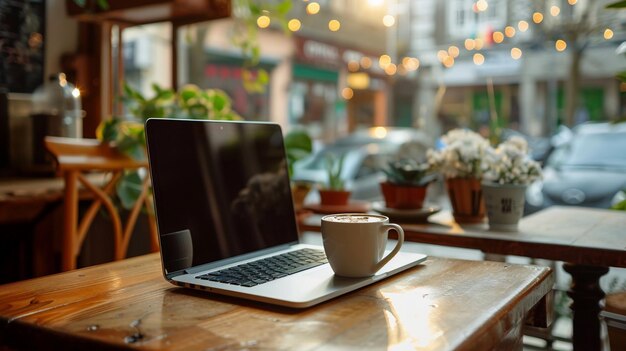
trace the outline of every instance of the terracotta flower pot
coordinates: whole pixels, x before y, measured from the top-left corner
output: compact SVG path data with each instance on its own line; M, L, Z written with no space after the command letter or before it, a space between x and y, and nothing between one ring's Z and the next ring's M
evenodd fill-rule
M456 222L462 224L480 223L484 221L486 212L480 180L472 178L447 178L446 185L453 210L453 215Z
M381 189L387 208L402 209L421 209L426 195L427 186L411 186L399 185L388 182L380 183Z
M349 199L351 192L349 191L332 190L326 189L319 190L321 200L321 204L328 206L343 206L348 204Z

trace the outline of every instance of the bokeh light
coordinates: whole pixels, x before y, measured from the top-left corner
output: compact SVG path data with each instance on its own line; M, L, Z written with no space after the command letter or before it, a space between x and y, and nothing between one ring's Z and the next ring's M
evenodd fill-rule
M267 28L270 24L271 20L270 20L269 16L264 15L257 17L257 24L259 28Z
M329 21L328 26L329 30L335 32L339 30L341 26L341 24L338 20L334 20L334 19Z
M395 64L391 63L385 67L385 73L389 75L393 75L396 74L397 70L397 66Z
M522 20L518 22L518 29L522 32L526 32L529 28L529 23L526 21Z
M515 28L511 26L507 26L504 32L506 36L510 38L514 36L515 36L516 32Z
M522 50L516 47L515 47L511 49L510 53L512 58L516 60L521 58L522 54Z
M368 69L371 67L372 63L371 59L369 57L365 56L361 58L360 63L361 67L365 68L363 69Z
M383 25L387 27L391 27L395 24L395 20L394 16L390 15L385 15L383 18Z
M454 58L458 57L460 53L460 52L459 48L453 45L448 48L448 54Z
M391 59L389 55L383 54L385 55L381 55L379 59L379 66L383 69L385 69L390 63L391 65Z
M341 92L341 96L346 100L350 100L354 95L354 91L350 88L348 87L344 87Z
M308 14L312 15L317 14L320 10L320 5L316 2L311 2L306 6L306 10Z
M493 41L498 44L503 42L504 38L504 34L502 32L498 31L497 31L492 34Z
M476 9L481 12L486 11L488 7L488 2L485 0L480 0L476 2Z
M485 61L485 57L481 54L479 53L475 53L473 56L473 60L474 64L478 65L482 65Z
M291 19L288 23L288 29L293 32L294 32L298 31L301 27L301 22L297 19Z

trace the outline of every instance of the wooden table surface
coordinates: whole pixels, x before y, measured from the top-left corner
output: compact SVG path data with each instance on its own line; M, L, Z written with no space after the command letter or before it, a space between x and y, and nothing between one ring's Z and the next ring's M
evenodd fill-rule
M405 240L415 242L480 250L486 253L532 257L566 262L564 268L572 277L572 285L567 294L573 299L572 309L574 313L573 326L573 338L574 350L600 350L601 346L599 314L601 310L600 302L605 296L599 285L599 278L608 272L608 267L626 267L626 212L591 208L554 206L521 219L518 232L504 232L490 231L486 223L475 225L457 225L448 211L431 216L428 223L419 224L401 223L405 233ZM312 216L302 221L300 226L302 230L320 231L319 217Z
M430 258L422 264L398 275L309 309L295 310L180 288L171 285L163 279L158 255L153 254L12 284L0 286L0 342L17 348L110 349L123 348L193 350L257 349L308 350L360 349L375 350L389 349L438 350L521 349L521 326L533 306L545 307L545 297L552 288L554 277L549 268L501 263Z
M554 206L521 219L518 232L503 232L489 231L487 224L460 227L447 213L433 218L433 224L403 224L406 240L410 241L477 249L485 252L509 255L516 255L563 261L576 264L621 267L626 267L626 212L591 208Z

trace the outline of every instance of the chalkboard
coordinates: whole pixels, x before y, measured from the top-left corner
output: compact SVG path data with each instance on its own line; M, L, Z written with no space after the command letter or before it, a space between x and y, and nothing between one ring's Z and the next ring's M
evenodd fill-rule
M44 66L45 20L45 0L0 0L0 86L6 86L10 92L19 93L32 93L34 89L43 83Z

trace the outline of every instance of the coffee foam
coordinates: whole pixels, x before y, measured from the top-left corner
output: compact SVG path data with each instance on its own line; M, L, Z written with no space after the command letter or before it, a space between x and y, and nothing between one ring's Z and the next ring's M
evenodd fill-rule
M324 217L325 220L333 222L348 223L369 223L382 222L383 218L377 216L373 216L362 214L364 215L360 215L354 214L356 215L332 215Z

